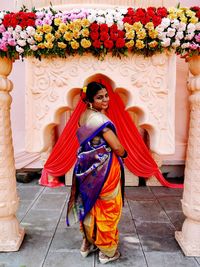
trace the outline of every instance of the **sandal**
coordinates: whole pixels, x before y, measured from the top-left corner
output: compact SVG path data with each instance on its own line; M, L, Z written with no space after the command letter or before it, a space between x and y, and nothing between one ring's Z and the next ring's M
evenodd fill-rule
M96 251L98 248L94 245L88 242L86 238L84 238L81 246L80 252L82 256L83 257L85 258L86 257L91 253Z
M119 259L120 255L121 255L119 251L116 251L113 257L109 257L104 254L101 252L99 252L99 259L100 263L105 264L109 262L114 261L118 259Z

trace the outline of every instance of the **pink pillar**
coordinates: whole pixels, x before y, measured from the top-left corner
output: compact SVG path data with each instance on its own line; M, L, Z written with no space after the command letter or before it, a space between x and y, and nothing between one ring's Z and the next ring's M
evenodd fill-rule
M6 78L10 73L12 69L12 61L6 58L0 58L0 251L17 251L22 243L24 236L24 229L20 228L19 223L15 215L18 208L19 201L19 197L17 195L15 174L14 157L12 141L12 136L10 118L10 107L12 99L9 93L12 89L13 85L11 81Z
M183 212L186 217L182 227L182 232L175 232L175 237L181 248L186 256L200 256L200 56L193 56L189 61L189 69L193 76L189 78L188 83L188 89L190 90L191 94L189 98L190 104L190 118L189 135L187 151L185 172L185 176L184 189L182 203Z

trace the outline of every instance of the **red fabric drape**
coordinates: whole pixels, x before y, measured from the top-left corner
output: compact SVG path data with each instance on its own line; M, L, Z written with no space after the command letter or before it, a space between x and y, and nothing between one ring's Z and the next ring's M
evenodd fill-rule
M108 90L110 98L109 109L108 115L115 125L118 133L119 139L126 149L128 153L128 157L125 161L125 164L130 171L136 175L147 178L154 175L161 183L163 185L172 188L182 188L183 184L172 184L166 181L152 157L150 153L132 120L129 114L125 109L122 101L118 94L114 93L110 85L104 81L100 80L99 82L103 83ZM56 177L63 175L69 171L75 162L76 158L76 153L78 146L78 141L76 136L76 132L78 125L78 121L81 114L86 108L85 104L80 100L77 106L65 127L45 165L42 174L40 181L41 186L47 184L48 178L48 174Z

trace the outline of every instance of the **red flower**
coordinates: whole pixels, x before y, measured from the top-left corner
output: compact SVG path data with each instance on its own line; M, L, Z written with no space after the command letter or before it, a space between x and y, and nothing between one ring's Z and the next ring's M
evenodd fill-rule
M104 43L104 47L110 49L112 49L114 45L113 41L111 40L106 40Z
M104 23L105 24L101 24L100 27L100 31L102 32L106 32L107 33L109 29L108 25Z
M118 38L116 42L116 47L119 48L123 48L125 45L125 40L122 38Z
M142 8L138 8L136 11L136 15L135 13L136 17L144 17L146 14L146 10Z
M157 15L163 17L161 18L166 17L167 17L167 9L164 7L159 7L157 10Z
M109 39L109 34L106 32L101 32L100 35L100 39L101 41L105 41L105 40Z
M21 11L22 12L14 13L13 12L5 15L3 21L3 25L6 27L16 27L16 25L20 25L23 29L24 28L28 26L33 26L35 25L35 21L36 17L35 13L31 12L26 13Z
M124 38L125 34L125 32L121 30L118 30L118 37L120 38Z
M113 24L110 28L110 32L115 33L118 31L118 28L116 24Z
M101 46L101 42L98 40L96 40L92 43L95 48L100 48Z
M196 6L191 7L191 10L194 11L199 11L200 9L200 7Z
M99 27L100 26L96 23L92 23L90 26L90 30L93 31L98 31Z
M197 11L196 15L200 20L200 9L199 11Z
M161 17L157 16L153 16L155 17L152 17L152 21L154 25L154 27L158 26L161 22L162 18L161 20Z
M118 34L116 33L112 33L111 31L110 35L110 39L114 41L116 41L118 37Z
M155 15L156 9L155 7L148 7L147 10L148 17L149 16L151 17Z
M128 23L132 25L133 23L133 19L130 17L124 17L123 20L124 23Z
M97 40L99 37L99 33L96 31L92 31L91 33L90 31L90 36L92 40Z
M127 11L128 9L127 15L129 16L133 16L135 13L134 9L132 8L128 8Z

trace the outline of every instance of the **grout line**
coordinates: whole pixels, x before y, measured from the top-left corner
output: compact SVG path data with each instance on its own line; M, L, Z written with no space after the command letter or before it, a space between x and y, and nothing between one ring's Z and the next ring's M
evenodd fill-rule
M26 216L27 214L34 205L35 203L40 197L45 189L44 187L41 191L40 190L37 196L36 196L28 207L28 208L25 214L20 221L20 224Z
M148 267L148 264L144 250L142 245L140 237L138 233L134 218L131 210L130 205L128 200L126 200L128 205L132 220L135 227L136 233L139 240L141 249L146 263L146 266Z
M171 219L168 215L165 209L162 205L160 201L159 202L159 198L156 197L153 191L152 192L154 195L156 199L156 200L166 215L174 229L175 230L177 230Z
M49 253L51 245L52 245L53 240L55 236L55 234L57 230L59 224L61 220L62 214L67 203L68 197L68 193L66 197L66 198L61 209L61 210L58 221L57 222L56 226L54 230L54 232L51 238L50 237L50 241L48 245L47 246L47 250L45 255L44 256L43 262L42 262L40 266L43 267L45 263L47 257Z

